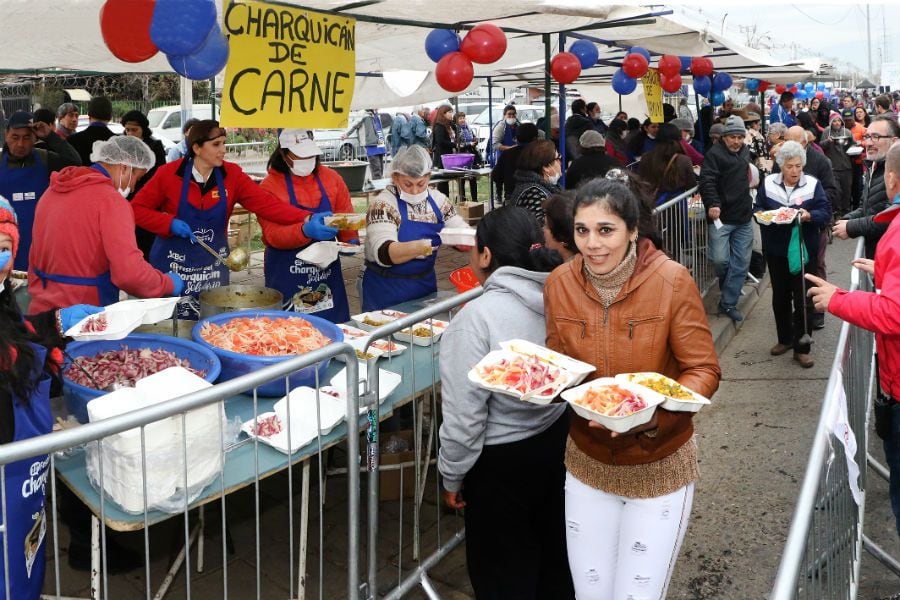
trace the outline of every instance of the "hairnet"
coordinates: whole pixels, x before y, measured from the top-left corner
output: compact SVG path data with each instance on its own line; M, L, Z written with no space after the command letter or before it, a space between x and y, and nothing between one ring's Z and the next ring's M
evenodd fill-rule
M421 146L416 144L405 148L401 148L392 160L392 172L401 175L417 178L431 174L432 163L431 158L425 149Z
M115 136L105 141L94 141L90 158L92 162L101 162L109 164L120 164L148 170L155 166L155 156L148 146L138 137L124 136Z

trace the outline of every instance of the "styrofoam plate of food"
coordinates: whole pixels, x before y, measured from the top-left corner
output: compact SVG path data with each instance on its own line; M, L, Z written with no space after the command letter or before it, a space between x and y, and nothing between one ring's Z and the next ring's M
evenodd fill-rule
M323 221L326 226L333 227L339 230L358 230L364 228L366 224L366 214L358 213L337 213L324 218Z
M638 372L636 373L627 373L616 375L615 379L626 381L645 387L664 396L665 400L661 407L669 411L697 412L704 406L710 404L710 400L672 379L661 374L653 372Z
M527 355L503 349L491 351L480 360L468 373L469 380L489 390L511 396L521 400L543 405L551 402L573 379L574 375L562 368L542 359L534 354Z
M862 147L857 145L846 149L846 154L849 156L858 156L862 154L864 150Z
M780 225L789 224L794 221L799 209L788 207L781 208L772 210L755 212L754 215L758 223L762 225L768 225L775 224Z
M403 353L408 347L396 341L388 339L381 339L373 341L370 347L381 351L381 357L389 357L396 356Z
M386 398L400 385L402 378L398 373L379 368L379 388L378 392L379 404L383 403ZM331 386L339 393L342 399L345 398L346 388L347 369L343 367L330 381ZM362 395L365 390L365 381L367 378L367 366L363 361L359 365L358 375L360 380L359 387L359 394ZM360 407L360 414L366 413L366 407Z
M532 342L520 339L513 339L499 343L501 348L522 354L536 355L543 360L558 366L572 374L574 378L567 385L571 387L580 384L588 375L596 370L594 365L581 361Z
M475 235L476 229L467 227L444 227L439 233L442 244L457 246L474 246L476 238Z
M645 387L610 377L603 377L562 392L562 396L580 417L599 423L610 430L619 433L624 433L651 420L656 407L666 401L663 396Z
M394 333L394 338L399 341L410 342L416 345L423 346L429 346L438 341L440 337L449 326L448 322L435 319L426 319L415 324L411 327Z
M179 297L171 297L167 298L131 299L119 302L106 307L105 311L124 311L139 310L143 312L142 325L150 325L171 318L174 310L180 299Z
M121 340L142 325L143 311L105 311L88 316L69 328L65 333L65 337L71 337L77 341L112 340Z
M407 314L399 311L385 310L367 312L352 316L351 319L358 325L360 329L370 332L378 328L399 318L406 316Z

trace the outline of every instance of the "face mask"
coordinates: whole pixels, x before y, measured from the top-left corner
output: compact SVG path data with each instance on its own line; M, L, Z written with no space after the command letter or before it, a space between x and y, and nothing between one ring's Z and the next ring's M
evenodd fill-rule
M516 119L514 118L508 118L506 119L505 120L506 124L511 126L516 124Z
M653 140L657 137L656 136L648 132L647 135L648 138L652 140Z
M131 189L127 182L130 182L132 170L130 167L129 177L126 180L126 187L122 188L121 185L121 176L120 179L120 184L117 188L117 191L121 194L123 198L127 198L131 193Z
M418 203L423 201L427 198L428 194L428 189L416 194L412 194L401 190L400 193L400 198L405 201L411 203Z
M291 172L296 175L302 177L309 175L315 169L316 163L316 158L310 158L306 159L294 159L291 168Z
M600 120L600 114L598 113L594 113L596 114L591 115L592 120L596 122Z
M548 177L547 180L550 184L554 184L555 185L557 183L561 176L560 174L555 174L553 175Z

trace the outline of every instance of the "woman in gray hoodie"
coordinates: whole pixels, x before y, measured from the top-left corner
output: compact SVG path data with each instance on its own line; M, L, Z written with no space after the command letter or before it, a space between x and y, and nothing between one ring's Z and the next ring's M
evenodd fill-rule
M542 231L531 212L519 207L505 207L490 212L479 222L469 263L485 290L482 296L466 304L442 336L440 358L443 418L438 466L443 477L444 499L450 508L465 508L467 567L476 598L529 600L574 598L566 551L564 512L564 456L568 422L565 402L541 406L489 391L469 381L466 373L489 351L500 349L499 342L521 338L544 346L546 334L543 299L544 282L550 271L563 262L557 252L544 247Z

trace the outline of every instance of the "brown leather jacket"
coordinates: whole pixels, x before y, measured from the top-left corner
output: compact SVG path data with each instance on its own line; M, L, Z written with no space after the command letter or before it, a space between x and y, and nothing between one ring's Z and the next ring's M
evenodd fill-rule
M688 271L656 248L649 240L640 239L635 270L612 304L605 310L595 289L582 273L583 259L580 255L552 272L545 284L545 305L548 347L597 367L591 378L616 375L620 373L653 371L666 375L704 396L711 397L718 387L721 374L704 307L699 292ZM607 464L629 465L650 463L670 455L690 439L693 433L692 412L672 412L657 408L658 428L655 438L643 433L611 437L608 431L588 427L588 421L573 414L570 435L579 448L594 459Z

